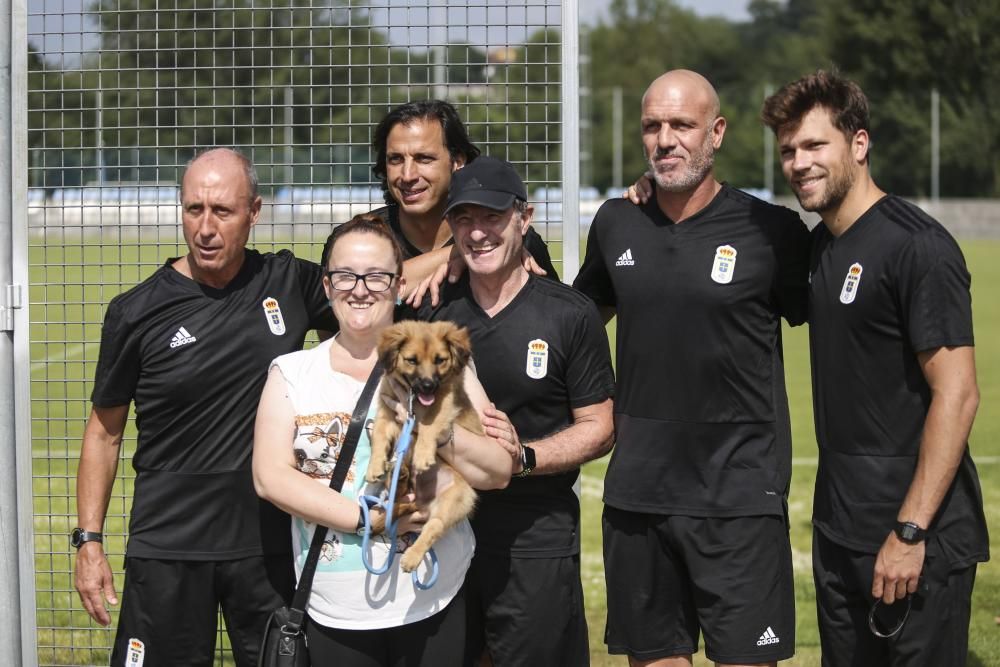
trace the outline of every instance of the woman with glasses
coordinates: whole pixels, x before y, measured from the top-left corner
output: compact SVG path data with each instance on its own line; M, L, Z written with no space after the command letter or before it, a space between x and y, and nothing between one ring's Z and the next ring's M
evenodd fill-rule
M460 665L463 656L465 617L462 583L474 549L474 538L467 520L456 526L435 544L439 572L436 583L425 591L399 569L399 557L384 575L371 574L362 563L362 538L357 535L364 522L357 498L362 495L378 495L382 486L365 483L364 476L371 453L367 429L363 430L343 489L338 493L328 487L351 416L377 359L376 345L381 332L392 324L394 309L401 286L402 253L388 226L375 215L363 214L334 230L324 248L324 287L340 329L337 335L313 348L278 357L272 364L257 413L253 463L254 483L260 495L292 515L292 538L298 576L309 549L316 523L330 528L321 552L308 605L307 638L313 665ZM503 488L511 476L512 456L493 438L475 435L456 426L453 438L437 451L477 489ZM401 553L427 515L420 511L400 518L397 542L390 545L384 536L372 539L370 564L377 568L387 560L391 549ZM466 390L480 411L490 403L471 370L466 375ZM417 569L418 577L427 578L426 562ZM377 405L368 406L369 419L373 419ZM438 489L450 483L442 473Z

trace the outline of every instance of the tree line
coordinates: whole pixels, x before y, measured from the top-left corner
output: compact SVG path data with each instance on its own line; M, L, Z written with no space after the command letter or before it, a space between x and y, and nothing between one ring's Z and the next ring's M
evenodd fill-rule
M593 181L599 188L611 185L612 143L612 89L621 86L625 121L624 181L628 182L646 166L640 148L638 122L640 98L649 81L666 69L691 68L708 77L717 88L729 126L717 163L720 176L741 187L764 186L764 133L758 118L765 92L819 68L836 68L862 85L872 105L873 175L884 189L911 196L928 196L931 182L931 94L936 88L940 99L940 194L953 197L1000 195L1000 0L752 0L749 6L750 21L736 23L717 18L702 18L668 0L613 0L608 18L589 32L592 127ZM773 182L780 193L788 190L777 172Z

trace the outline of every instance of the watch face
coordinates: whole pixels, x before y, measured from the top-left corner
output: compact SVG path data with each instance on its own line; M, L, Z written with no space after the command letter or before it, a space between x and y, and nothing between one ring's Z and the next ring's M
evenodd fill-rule
M914 544L925 539L925 531L913 523L905 522L897 525L896 530L897 535L902 541L910 544Z
M531 447L523 446L524 456L524 467L528 469L532 469L535 467L536 463L535 451Z
M71 534L71 546L78 548L82 545L82 535L83 531L79 528L75 528Z

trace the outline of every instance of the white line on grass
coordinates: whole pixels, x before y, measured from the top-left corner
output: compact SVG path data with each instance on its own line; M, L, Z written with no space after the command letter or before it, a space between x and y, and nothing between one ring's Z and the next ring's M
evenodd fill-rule
M814 467L818 465L818 457L793 457L792 462L793 466L812 466ZM1000 463L1000 456L986 455L973 455L973 461L977 464L993 464Z

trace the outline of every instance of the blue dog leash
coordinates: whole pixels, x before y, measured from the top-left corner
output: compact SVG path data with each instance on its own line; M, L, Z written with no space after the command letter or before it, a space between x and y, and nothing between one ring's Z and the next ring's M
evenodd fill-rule
M364 519L362 546L362 560L365 567L371 574L380 575L386 573L392 565L396 553L397 523L393 515L395 502L397 495L398 479L403 460L412 442L412 434L415 424L415 418L412 411L412 395L411 393L409 415L396 442L395 453L395 462L388 495L384 501L375 496L363 495L358 499ZM376 568L371 564L369 554L371 532L370 509L374 507L382 507L386 514L385 534L390 544L388 557L382 567ZM439 563L435 552L432 547L428 552L431 562L430 575L427 582L421 582L416 571L411 573L414 586L421 590L427 590L436 584L439 572Z

